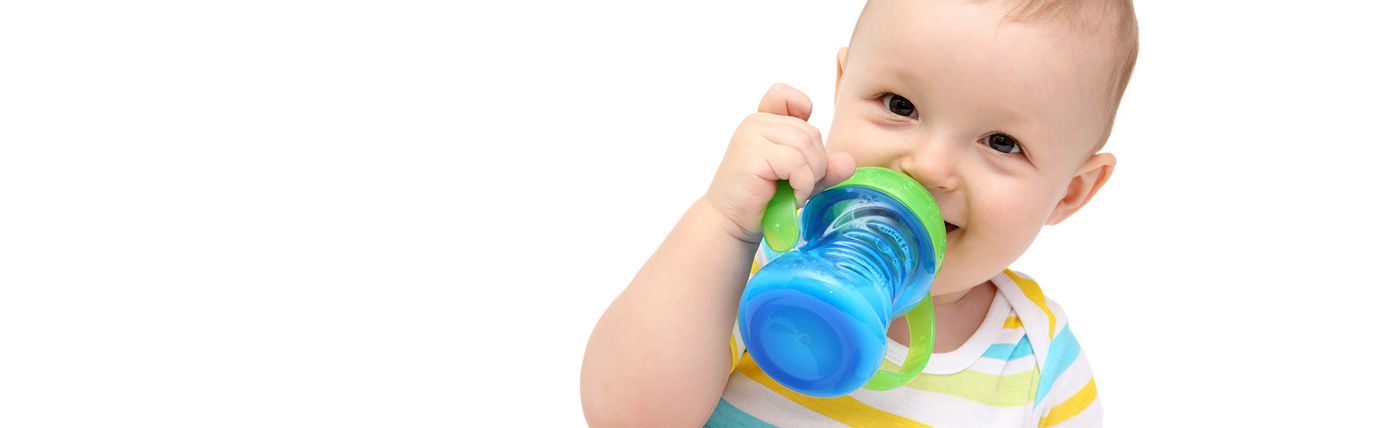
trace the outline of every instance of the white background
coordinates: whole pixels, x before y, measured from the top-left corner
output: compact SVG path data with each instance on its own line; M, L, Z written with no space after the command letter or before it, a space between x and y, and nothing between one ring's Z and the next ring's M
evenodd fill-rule
M577 390L582 353L593 324L691 202L704 192L734 128L772 82L789 82L816 101L815 125L828 128L836 51L849 37L860 2L223 2L50 2L8 2L0 7L0 426L582 426ZM1014 268L1030 273L1065 307L1092 363L1111 426L1339 426L1380 424L1394 415L1397 211L1397 9L1381 2L1141 2L1141 56L1108 148L1121 160L1112 181L1085 210L1061 226L1047 228Z

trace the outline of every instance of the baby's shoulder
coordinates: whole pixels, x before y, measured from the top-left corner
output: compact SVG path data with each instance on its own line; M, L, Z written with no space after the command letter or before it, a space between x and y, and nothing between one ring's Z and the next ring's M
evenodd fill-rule
M995 277L991 281L1010 303L1017 315L1024 317L1028 315L1037 318L1043 318L1047 323L1047 327L1063 327L1068 322L1068 317L1062 306L1054 300L1048 297L1040 283L1028 274L1010 269L1006 269ZM1051 328L1049 332L1054 333L1059 328Z
M1014 320L1007 322L1021 325L1039 360L1045 363L1053 348L1062 348L1072 341L1078 344L1069 328L1069 317L1061 305L1047 297L1039 282L1025 273L1007 269L992 279L998 290L1005 298L1012 308Z

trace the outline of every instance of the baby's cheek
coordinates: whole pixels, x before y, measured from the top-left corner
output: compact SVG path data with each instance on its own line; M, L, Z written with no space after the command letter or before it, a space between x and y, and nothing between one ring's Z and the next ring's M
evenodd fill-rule
M852 142L854 136L847 132L843 132L833 127L825 142L828 152L844 152L851 153L854 157L859 150L857 145ZM861 160L860 156L855 158L858 164Z
M1046 213L1037 204L1027 201L1008 201L997 209L989 210L992 214L985 223L991 231L982 231L994 233L1004 245L1017 246L1028 246L1029 241L1033 240L1043 225Z
M888 158L896 156L899 149L899 141L892 136L884 134L877 129L871 129L864 123L857 121L850 121L846 122L836 121L832 126L826 138L825 143L828 153L845 152L851 154L857 166L883 166L888 164Z

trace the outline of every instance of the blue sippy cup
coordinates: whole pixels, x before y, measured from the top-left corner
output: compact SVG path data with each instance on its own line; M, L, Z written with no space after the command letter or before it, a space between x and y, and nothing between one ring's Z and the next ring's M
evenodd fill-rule
M784 252L753 275L743 292L738 309L738 325L751 357L764 372L787 388L813 397L832 397L848 394L861 387L885 391L903 385L924 369L932 350L934 320L929 288L946 252L945 224L934 200L917 180L885 168L863 167L849 179L812 197L802 212L800 233L791 187L783 181L763 217L765 241L773 251ZM886 334L893 319L903 314L909 323L910 353L899 372L878 370L886 350Z

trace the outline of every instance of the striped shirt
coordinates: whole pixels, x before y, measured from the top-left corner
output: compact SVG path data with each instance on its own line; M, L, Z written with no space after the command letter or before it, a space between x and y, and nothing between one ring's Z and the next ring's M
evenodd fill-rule
M736 329L730 340L733 368L724 393L705 426L808 426L955 427L1102 427L1102 412L1090 367L1067 323L1066 315L1056 303L1046 298L1035 281L1023 274L1006 270L991 280L998 290L982 324L962 346L951 352L933 354L926 368L906 385L889 391L859 390L845 397L817 398L790 391L763 373L745 351ZM890 339L882 370L898 370L908 352L906 347Z

